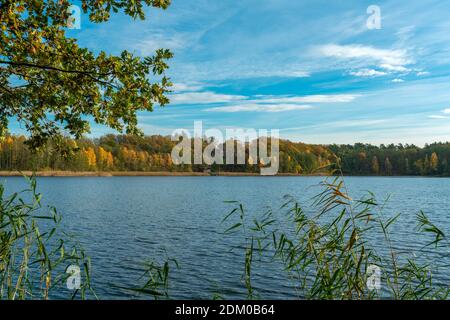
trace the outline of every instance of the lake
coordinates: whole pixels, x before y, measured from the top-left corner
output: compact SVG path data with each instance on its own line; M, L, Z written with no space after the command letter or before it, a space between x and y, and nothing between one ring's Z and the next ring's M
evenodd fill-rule
M45 203L56 207L63 218L62 226L65 231L76 236L92 260L92 281L99 298L106 299L139 298L114 286L136 287L142 271L143 262L152 259L162 262L166 256L176 258L180 267L171 274L170 294L172 298L187 299L197 298L208 299L217 293L226 298L245 298L245 289L242 279L244 256L242 250L229 250L242 246L242 237L238 235L224 235L225 226L220 221L233 207L224 200L234 200L242 202L250 214L263 213L267 206L278 207L283 203L283 196L287 194L294 196L301 202L306 202L321 190L316 185L325 178L319 177L60 177L56 178L38 178L38 189L43 195ZM450 179L439 178L389 177L346 177L345 181L352 197L357 199L369 189L380 198L391 197L385 208L385 215L401 212L402 216L395 228L395 243L401 250L416 250L425 244L425 240L417 237L413 231L416 224L415 215L420 209L424 210L434 223L446 230L450 229ZM263 299L295 298L295 292L278 264L269 264L256 270L254 284ZM17 177L2 178L8 192L22 190L26 185L24 179ZM445 270L438 275L440 282L448 283L450 273ZM71 292L63 292L56 298L67 298Z

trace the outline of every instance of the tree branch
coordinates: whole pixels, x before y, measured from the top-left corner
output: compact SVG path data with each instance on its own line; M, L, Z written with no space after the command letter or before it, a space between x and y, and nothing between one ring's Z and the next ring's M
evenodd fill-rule
M28 63L20 63L8 61L0 60L0 64L4 64L16 66L20 66L40 68L40 69L56 71L65 73L78 74L86 76L99 83L105 86L110 86L114 88L118 89L119 87L110 81L107 81L96 78L95 76L108 76L112 74L108 73L110 74L101 74L93 72L76 70L67 70L54 67L50 66L44 66ZM19 73L13 71L14 75ZM22 77L24 77L23 74Z
M75 70L68 70L50 66L45 66L24 62L14 62L10 61L0 60L0 64L5 64L15 66L23 66L28 67L37 68L45 70L50 70L67 73L73 73L87 75L93 76L91 75L102 76L108 76L111 74L101 74L94 72Z

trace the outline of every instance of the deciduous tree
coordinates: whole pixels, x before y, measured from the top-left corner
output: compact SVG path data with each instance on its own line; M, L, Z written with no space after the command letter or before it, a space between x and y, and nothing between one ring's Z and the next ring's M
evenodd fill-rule
M76 39L66 36L66 28L70 13L68 9L71 4L68 0L1 0L0 8L0 136L5 135L10 117L18 120L31 133L27 143L34 149L42 147L50 137L61 137L66 133L78 138L90 130L89 119L112 128L132 134L140 133L137 124L137 111L142 110L152 111L155 104L165 106L169 101L166 95L171 84L165 73L168 66L165 61L173 56L169 50L161 49L157 50L154 56L141 58L125 50L119 55L111 55L104 52L95 53L87 48L80 47ZM145 19L144 7L152 7L165 9L170 5L170 0L146 0L138 1L116 0L82 0L82 9L92 22L99 23L108 21L113 13L121 11L135 19Z
M379 174L379 164L378 159L375 155L372 159L372 166L371 164L372 173L377 174Z

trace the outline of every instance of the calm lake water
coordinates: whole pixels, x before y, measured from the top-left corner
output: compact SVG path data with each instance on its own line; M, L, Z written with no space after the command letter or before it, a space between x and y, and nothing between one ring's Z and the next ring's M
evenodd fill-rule
M93 284L99 297L105 299L137 298L114 286L136 287L142 271L142 263L151 259L162 261L166 256L176 258L181 266L171 274L171 298L190 299L194 298L209 299L215 294L220 294L226 298L245 298L245 288L241 279L244 263L244 254L242 250L242 237L238 235L224 235L225 226L220 221L232 207L224 200L236 200L242 202L250 214L263 213L267 206L278 207L283 203L283 196L288 194L305 203L321 190L317 185L323 178L317 177L81 177L59 178L38 178L38 189L43 195L46 204L55 206L63 217L63 230L75 235L92 259ZM422 208L433 222L449 232L450 227L450 179L423 178L349 177L345 179L352 198L357 198L365 194L366 190L374 192L380 199L391 196L384 210L386 215L403 213L395 228L394 246L407 251L416 250L426 243L425 239L419 237L413 232L416 225L415 214ZM295 293L278 264L268 264L255 270L254 284L262 298L296 298ZM22 190L26 185L23 178L0 178L5 182L8 192ZM444 269L437 277L442 283L450 282L450 271ZM374 246L383 245L380 239L374 238ZM66 298L71 294L62 291L60 298ZM443 258L437 257L436 263L443 263Z

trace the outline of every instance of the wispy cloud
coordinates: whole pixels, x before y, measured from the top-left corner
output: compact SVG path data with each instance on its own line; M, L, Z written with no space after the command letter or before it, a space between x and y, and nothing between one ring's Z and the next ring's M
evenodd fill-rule
M369 46L357 45L339 45L332 44L319 47L319 51L325 56L330 57L334 57L344 59L367 59L373 61L379 62L381 66L395 66L393 67L403 66L411 63L411 61L408 57L405 50L394 50L380 49Z
M351 102L361 95L347 94L343 94L341 95L319 95L297 96L261 96L256 100L252 100L252 102L265 103L279 103L277 104L284 103L342 103Z
M439 115L429 115L428 118L433 119L445 119L449 118L447 116Z
M350 119L348 120L342 120L336 121L317 124L303 126L301 127L291 127L280 129L281 132L288 131L307 131L313 129L319 129L322 127L326 127L327 129L334 128L336 129L341 128L350 128L355 129L353 128L361 127L366 129L371 126L375 126L388 123L393 121L390 119Z
M397 72L403 73L411 71L411 70L401 65L383 64L381 64L380 67L388 71Z
M329 44L318 47L318 51L321 56L336 58L347 62L348 63L347 67L366 67L357 71L349 71L352 76L362 77L381 76L393 73L407 73L411 71L407 66L415 62L409 56L406 50L398 49L382 49L369 46L360 45L356 44L352 45L343 45ZM376 66L383 71L373 69L372 66Z
M246 77L278 77L299 78L306 78L311 76L310 72L300 70L296 70L293 66L291 69L287 68L286 70L258 70L250 71L244 75L244 79Z
M204 85L200 83L173 83L173 85L171 88L172 91L177 93L186 92L190 92L201 91L204 87Z
M385 72L372 69L360 69L362 70L355 71L351 71L350 74L351 75L359 77L369 77L382 76L388 74Z
M245 100L247 98L246 96L236 95L220 94L212 92L206 91L208 92L189 92L174 94L170 95L171 104L203 104L224 103L233 102Z
M269 112L273 113L278 112L294 111L312 109L313 107L309 105L287 104L261 104L251 103L249 104L245 104L226 106L213 108L205 109L205 111L210 112L224 112L228 113L241 112Z
M379 0L377 4L382 8L382 30L368 30L366 26L366 3L354 4L358 1L334 1L332 6L324 6L322 1L307 0L303 1L282 0L259 1L257 6L253 5L256 0L226 1L191 0L187 1L175 1L168 11L151 10L145 21L133 21L127 17L117 16L107 24L91 24L86 20L81 31L73 32L83 46L113 54L129 50L141 55L151 55L157 48L166 47L175 51L167 74L175 83L171 97L173 107L157 109L152 114L142 113L141 124L153 124L155 120L162 127L188 127L197 119L202 119L211 126L232 125L239 127L268 127L275 125L281 129L299 127L282 133L294 139L319 143L343 142L372 142L381 143L396 142L423 143L438 140L450 140L450 111L444 111L450 100L450 54L450 22L446 14L448 5L445 1L433 0L412 2ZM159 128L145 127L146 133L158 132ZM368 122L377 119L389 119L388 123ZM314 107L301 112L305 105ZM207 108L217 110L205 112Z
M401 83L405 82L405 80L398 78L394 79L391 81L394 83Z
M325 103L345 103L352 102L361 95L354 94L324 95L290 96L282 95L278 96L268 95L246 96L239 95L221 94L210 91L200 92L190 92L195 89L195 85L192 86L179 84L174 87L183 93L175 93L170 96L171 104L201 104L234 103L239 102L239 106L224 106L225 109L218 109L221 110L232 110L236 112L240 110L244 111L251 110L260 110L259 108L255 108L256 105L260 105L264 107L266 105L278 106L278 108L273 108L273 110L279 110L283 111L288 110L294 110L294 106L298 106L298 110L304 107L298 104Z
M437 115L429 115L428 118L433 119L448 119L450 116L450 108L446 108L441 111L441 114Z
M134 44L133 47L140 55L145 56L153 55L157 49L164 48L169 48L174 51L181 49L185 47L187 39L179 34L170 36L161 34L152 34L150 37L141 39Z

